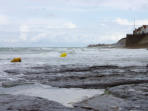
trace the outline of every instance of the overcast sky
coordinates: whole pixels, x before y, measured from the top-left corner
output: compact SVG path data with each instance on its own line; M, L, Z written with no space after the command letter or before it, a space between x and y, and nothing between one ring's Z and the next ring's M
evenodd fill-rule
M20 47L18 46L25 47L25 46L32 47L36 46L49 47L74 47L85 46L89 44L104 43L113 43L126 36L127 33L131 33L134 28L134 17L136 26L137 27L144 24L148 24L148 0L0 0L0 46L13 46Z

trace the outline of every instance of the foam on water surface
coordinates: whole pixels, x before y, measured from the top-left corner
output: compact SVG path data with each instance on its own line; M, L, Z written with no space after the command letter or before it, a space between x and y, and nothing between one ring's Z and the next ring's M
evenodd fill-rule
M5 73L5 70L16 69L27 67L31 67L41 65L45 65L43 64L54 66L68 65L81 66L92 66L107 65L126 66L147 66L148 60L148 50L144 49L125 49L107 48L0 48L0 76L1 78L12 79L19 79L17 74L17 77L8 75L9 74ZM22 58L22 62L20 63L10 63L11 59L15 57L20 57ZM65 58L61 58L59 57L62 52L65 52L69 55Z
M29 64L27 65L36 64L46 64L44 63L51 65L66 65L70 64L93 65L118 65L122 66L141 65L145 65L148 61L146 58L147 58L148 54L148 50L144 49L125 49L107 48L2 48L0 51L1 55L0 56L0 64L5 64L3 63L9 64L10 60L15 57L21 57L23 62L21 63L24 64ZM61 53L62 53L65 52L69 55L65 58L64 59L59 57Z

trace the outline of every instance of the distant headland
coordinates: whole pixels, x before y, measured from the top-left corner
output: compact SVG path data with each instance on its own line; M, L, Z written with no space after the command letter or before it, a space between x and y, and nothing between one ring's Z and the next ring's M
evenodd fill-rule
M148 25L144 25L134 30L132 34L127 34L125 38L120 39L117 43L111 44L93 44L87 46L89 47L108 47L115 48L113 47L117 48L115 47L119 48L117 47L122 48L148 48Z

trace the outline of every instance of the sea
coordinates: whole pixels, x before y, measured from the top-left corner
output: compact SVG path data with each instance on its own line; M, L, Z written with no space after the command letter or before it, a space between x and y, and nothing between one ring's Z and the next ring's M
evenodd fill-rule
M50 48L46 47L30 48L18 48L14 47L16 48L0 48L0 83L4 80L9 80L14 81L20 78L24 74L20 75L9 75L9 74L5 72L5 70L30 67L35 67L43 65L54 66L55 68L63 65L69 67L77 66L78 67L99 66L112 65L124 67L125 66L147 66L148 62L148 50L146 49L136 49L114 48L104 48L100 47L90 48L85 47L77 48ZM63 88L53 87L51 86L38 83L34 83L36 84L21 85L13 87L8 88L4 88L0 85L0 94L12 94L16 95L20 94L32 96L42 97L47 99L50 100L56 101L68 107L72 107L72 103L76 103L77 102L94 96L99 94L103 94L105 90L101 89L92 89L70 88ZM10 61L16 57L21 57L22 61L21 63L11 63ZM60 58L61 53L67 53L67 57L62 58L61 56Z

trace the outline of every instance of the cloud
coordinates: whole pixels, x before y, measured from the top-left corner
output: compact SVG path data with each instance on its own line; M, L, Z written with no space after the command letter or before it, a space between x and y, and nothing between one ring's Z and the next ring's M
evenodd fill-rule
M78 12L89 11L96 11L98 9L104 9L102 8L113 9L126 10L135 11L144 10L148 9L148 1L146 0L114 0L53 0L43 0L45 1L40 0L34 1L36 0L31 0L28 2L32 5L28 5L26 11L27 10L30 9L32 12L32 10L38 12L43 12L41 11L48 12L50 16L51 11L63 11L70 12L74 11ZM21 6L25 8L27 7L24 7L24 3L27 3L27 1L21 3L20 2ZM53 14L52 12L51 16L55 16L57 14Z
M146 0L139 0L141 1L137 0L103 0L105 1L101 4L105 7L109 7L118 9L129 10L137 10L142 9L143 10L144 8L144 11L147 7L148 9L148 1Z
M66 36L62 38L64 39L67 35L66 34L67 31L76 29L77 27L77 25L71 22L65 20L59 19L54 19L38 18L32 18L28 20L24 23L20 25L20 37L19 37L22 41L27 42L27 41L32 42L38 42L43 40L54 41L58 40L60 39L56 37Z
M22 24L25 24L29 26L30 27L35 30L36 29L46 28L50 29L65 28L69 29L76 28L77 28L77 25L73 23L70 21L65 20L58 18L60 19L57 19L53 18L55 19L47 18L31 18L29 19L23 22L25 23Z
M42 42L53 43L77 43L82 44L99 43L104 43L104 42L108 43L115 42L119 39L123 37L128 33L132 32L131 24L132 26L134 23L134 21L128 19L130 14L131 17L135 15L138 18L142 18L147 17L146 12L148 9L148 0L130 0L132 1L126 0L43 0L16 0L12 1L6 0L0 3L1 14L0 15L0 23L1 39L3 36L3 40L17 40L17 42L35 42L40 44ZM148 19L137 19L135 22L137 26L139 25L148 24ZM2 15L3 13L9 16ZM127 11L131 11L128 14ZM18 3L19 5L14 4Z
M134 23L130 24L132 23L130 22L126 19L118 18L114 21L118 24L121 25L132 25Z
M61 1L62 1L66 4L71 5L69 6L74 6L76 8L80 7L83 8L89 7L90 8L98 8L102 7L109 8L117 9L126 10L137 10L141 9L143 10L148 9L148 1L146 0L139 0L141 1L137 0L60 0ZM54 0L57 2L59 1L59 0Z
M123 32L116 32L114 33L113 31L112 33L105 35L101 38L100 42L113 43L114 42L119 40L125 36L125 33ZM111 42L109 42L109 41L110 41Z
M29 25L21 25L20 28L20 39L24 41L28 40L27 39L27 34L30 30L28 26Z
M114 21L118 24L121 25L134 25L134 20L132 21L128 21L130 20L122 18L118 18ZM148 19L144 19L142 20L135 20L135 25L137 26L144 25L148 25Z
M0 25L5 25L9 24L9 20L8 16L2 15L0 15Z
M67 22L69 23L65 23L64 26L66 28L71 28L69 29L77 28L77 25L72 23L73 22Z

